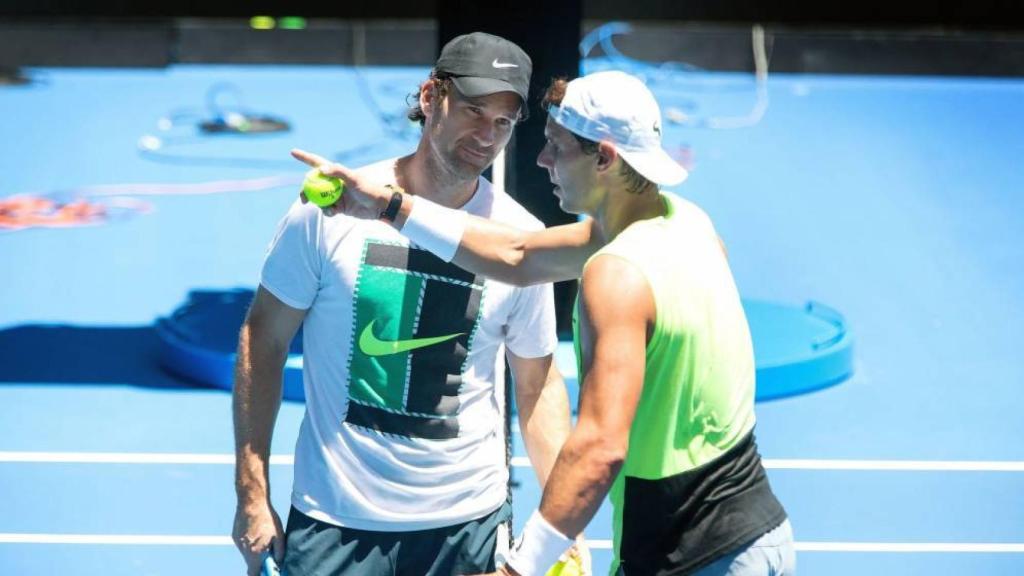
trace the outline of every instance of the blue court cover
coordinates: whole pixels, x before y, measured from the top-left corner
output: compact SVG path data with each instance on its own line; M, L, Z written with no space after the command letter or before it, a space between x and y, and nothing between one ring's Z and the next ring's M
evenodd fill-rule
M751 329L757 372L757 401L781 398L815 391L844 381L853 373L853 339L840 312L819 303L809 302L802 307L745 298L743 304ZM213 387L231 390L234 382L234 367L239 331L255 291L241 288L229 291L191 291L186 302L169 316L158 321L157 330L160 337L160 362L162 367L172 373ZM283 395L286 400L303 401L301 330L292 343L284 372Z

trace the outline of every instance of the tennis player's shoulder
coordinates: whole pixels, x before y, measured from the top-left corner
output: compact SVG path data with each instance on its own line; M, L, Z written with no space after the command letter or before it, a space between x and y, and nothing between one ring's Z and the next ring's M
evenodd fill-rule
M686 217L695 217L705 219L709 218L706 212L698 205L692 201L676 194L663 192L664 195L673 206L679 215Z
M668 193L666 195L676 211L676 218L685 223L688 229L693 230L714 231L714 225L709 215L705 210L695 203L687 199L677 195Z
M307 226L316 221L321 217L321 209L311 202L303 203L297 198L289 208L284 221L293 225L300 223Z

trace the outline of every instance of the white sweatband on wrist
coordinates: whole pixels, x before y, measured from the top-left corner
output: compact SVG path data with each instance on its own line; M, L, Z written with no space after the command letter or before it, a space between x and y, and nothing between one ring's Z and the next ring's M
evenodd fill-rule
M454 257L467 224L468 214L464 211L451 209L417 196L413 202L412 208L400 232L411 241L449 263Z
M574 543L574 540L565 536L544 519L539 510L535 510L527 522L509 558L507 565L523 576L543 576Z

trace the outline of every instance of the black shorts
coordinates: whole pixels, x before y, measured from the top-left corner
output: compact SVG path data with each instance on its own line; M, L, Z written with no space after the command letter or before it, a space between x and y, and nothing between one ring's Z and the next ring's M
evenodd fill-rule
M403 532L368 531L340 527L313 519L292 508L288 518L286 530L286 556L282 567L284 576L447 576L462 574L475 574L494 571L498 535L510 535L511 506L507 502L492 513L465 523L433 529Z

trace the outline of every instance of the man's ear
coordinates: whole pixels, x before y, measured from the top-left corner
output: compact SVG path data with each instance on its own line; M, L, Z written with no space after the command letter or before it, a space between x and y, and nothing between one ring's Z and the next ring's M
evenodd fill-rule
M439 88L437 83L432 79L426 79L421 85L419 93L419 105L425 116L429 117L433 113L434 107L439 100Z
M606 141L601 141L598 146L597 155L597 166L599 173L609 169L614 165L616 160L620 157L617 151L612 144Z

